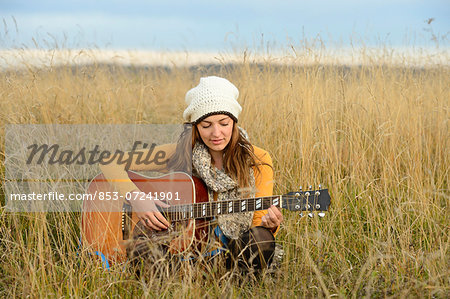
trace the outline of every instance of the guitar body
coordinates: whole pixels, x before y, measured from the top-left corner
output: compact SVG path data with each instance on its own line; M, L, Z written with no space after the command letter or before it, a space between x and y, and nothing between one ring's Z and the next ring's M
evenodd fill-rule
M107 181L103 174L99 174L91 182L87 188L87 193L91 195L92 199L83 201L82 222L82 242L84 246L99 254L103 254L108 261L117 262L124 262L127 258L127 245L134 236L145 234L152 240L156 242L163 240L179 240L175 252L182 252L191 249L201 250L202 244L206 243L208 237L209 219L205 218L200 219L179 221L166 216L172 225L169 229L161 231L153 231L149 229L143 229L144 225L140 221L135 213L123 211L124 204L129 203L117 193L109 181ZM172 173L156 178L151 178L128 170L128 176L143 193L156 195L151 199L144 200L153 200L157 195L161 199L166 197L166 201L171 207L209 201L207 189L204 183L199 179L182 172ZM130 200L141 200L130 196ZM117 185L122 182L113 182ZM170 246L175 244L165 244Z

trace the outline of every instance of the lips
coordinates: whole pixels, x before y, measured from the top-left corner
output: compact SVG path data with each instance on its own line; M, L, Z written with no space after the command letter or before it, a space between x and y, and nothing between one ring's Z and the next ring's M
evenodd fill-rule
M211 140L211 144L212 143L215 145L220 145L218 144L222 143L223 139L218 139L216 140Z

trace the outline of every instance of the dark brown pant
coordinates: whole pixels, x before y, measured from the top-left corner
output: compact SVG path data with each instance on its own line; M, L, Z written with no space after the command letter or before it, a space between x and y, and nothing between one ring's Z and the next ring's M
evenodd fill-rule
M271 264L275 248L275 240L273 234L266 228L260 227L254 227L243 233L239 239L229 241L226 247L229 251L226 256L225 263L228 270L237 266L240 270L245 271L252 269L258 270L267 268ZM165 246L156 244L144 235L140 235L136 234L128 249L128 256L131 263L136 269L140 268L143 264L147 267L157 266L156 261L166 260L182 262L180 259L173 259L173 256L167 253L167 247ZM212 259L220 258L222 257L217 256Z
M259 227L254 227L247 231L238 239L234 240L230 240L227 247L230 252L226 260L226 265L228 269L237 266L242 270L256 269L260 270L269 267L272 261L275 248L275 240L273 234L265 227L257 226Z

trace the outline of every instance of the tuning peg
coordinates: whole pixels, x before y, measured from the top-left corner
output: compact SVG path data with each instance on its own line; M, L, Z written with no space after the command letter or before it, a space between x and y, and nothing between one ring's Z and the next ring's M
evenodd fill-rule
M301 218L304 216L303 212L302 212L299 214Z
M322 185L320 183L318 186L319 191L322 187Z
M299 191L302 192L302 186L299 186Z
M312 190L312 185L309 185L309 190Z
M318 212L318 216L321 218L324 218L325 217L325 213L324 212L320 212L319 214Z
M314 214L312 213L308 213L308 217L311 218L315 217L314 216Z

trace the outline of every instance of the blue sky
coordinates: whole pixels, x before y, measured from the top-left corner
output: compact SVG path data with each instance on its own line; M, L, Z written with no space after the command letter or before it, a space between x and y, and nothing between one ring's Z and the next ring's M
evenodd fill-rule
M194 50L255 49L285 47L291 44L295 46L306 40L313 40L319 37L328 46L334 45L347 46L354 44L400 46L434 46L429 29L448 45L450 37L450 1L432 0L427 1L405 0L394 0L362 1L352 0L330 1L271 1L267 0L253 1L202 1L198 0L188 1L97 0L60 1L48 0L35 1L19 0L0 0L0 17L4 20L0 26L0 47L33 47L33 37L40 47L52 47L56 44L60 47L78 48L93 47L115 49ZM435 18L429 26L425 21L430 18ZM17 21L17 31L12 17Z

